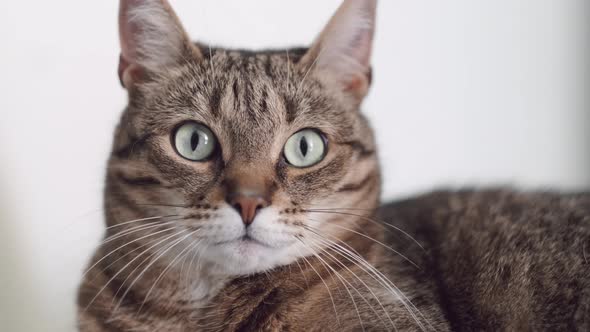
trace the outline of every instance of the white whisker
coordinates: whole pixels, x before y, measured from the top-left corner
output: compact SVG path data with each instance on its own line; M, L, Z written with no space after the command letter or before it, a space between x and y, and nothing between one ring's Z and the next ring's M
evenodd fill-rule
M215 76L215 71L214 67L213 60L212 50L210 45L208 45L209 57L209 61L211 69L212 74L211 75L211 76ZM212 80L212 77L211 78Z
M287 65L286 63L287 69L287 76L285 84L285 89L287 93L290 93L290 88L289 90L290 82L290 62L289 49L286 49Z
M166 215L164 216L151 217L145 218L137 219L120 223L106 227L106 231L107 230L114 228L123 226L132 223L144 221L159 219L170 217L175 217L179 215Z
M153 246L145 250L137 256L130 261L114 275L110 278L107 282L95 295L90 301L86 307L84 311L88 310L92 304L98 297L108 286L111 282L115 280L120 274L136 260L140 257L145 253L154 248L161 243L177 235L182 234L183 231L181 231L173 234L159 241Z
M149 237L168 231L175 229L172 227L173 228L168 228L157 232L151 233L147 235L137 238L122 245L111 251L98 260L90 267L83 273L82 278L83 278L95 267L112 254L125 247L131 244L142 240Z
M323 46L318 53L317 57L315 58L313 62L308 69L304 75L296 91L296 95L298 95L300 91L302 86L308 75L316 64L320 58L324 50Z
M119 261L139 250L140 250L155 243L161 239L163 238L163 235L144 244L140 245L136 248L132 250L128 251L123 255L117 259L113 261L108 265L106 266L100 271L101 273L107 271L108 269Z
M368 290L378 303L381 308L386 314L388 319L395 330L397 329L390 316L388 312L378 297L370 287L356 274L351 270L344 264L334 256L330 254L327 250L323 250L323 253L329 256L339 264L340 266L344 268L350 273L359 281L363 284L364 287ZM331 246L334 245L339 245L335 243L330 243L330 241L327 241L319 235L315 234L318 240L322 242L325 245ZM381 320L381 315L377 314L377 312L371 307L380 318ZM317 246L320 247L322 246Z
M179 239L174 240L174 242L170 245L154 259L151 260L148 264L141 272L131 283L126 289L124 293L116 306L114 312L118 309L122 303L123 300L128 293L132 288L133 286L144 274L153 264L167 252L194 233L197 231L193 231L183 237ZM181 234L187 232L186 230L181 230L182 233L176 233ZM135 270L134 269L128 277L132 275ZM121 287L124 285L127 280L126 278ZM144 263L142 262L136 269Z
M304 211L308 212L317 213L330 213L357 217L375 224L383 226L388 226L400 232L404 235L410 239L415 243L423 250L425 250L423 246L414 238L409 234L400 228L389 223L384 221L377 221L371 218L356 214L352 213L343 212L335 211L338 209L310 209ZM361 209L347 209L350 210L363 210Z
M308 264L312 270L316 273L324 285L332 302L333 307L338 324L340 325L340 321L336 306L332 295L330 289L327 284L319 273L307 259L304 255L301 254L301 251L300 255L304 262Z
M359 267L364 267L362 270L372 276L378 282L387 289L395 296L398 298L410 314L414 320L420 327L422 330L426 330L423 325L415 314L414 310L429 324L432 329L434 329L430 323L419 310L392 281L361 256L353 253L336 243L332 243L335 245L331 248L334 250L339 251L343 254L343 257L352 262L356 262L360 263ZM324 237L327 242L329 240ZM337 241L341 242L343 241L339 240ZM316 231L320 231L316 229Z
M151 222L144 225L135 226L128 229L124 229L116 233L106 237L105 239L99 242L99 246L103 245L116 240L134 233L144 231L149 229L156 228L172 224L176 221L183 219L181 218L175 219L170 221L161 223L160 221L155 222Z
M355 300L350 290L346 284L348 283L352 289L353 288L366 302L366 300L354 286L344 278L332 267L319 256L312 247L307 244L302 241L304 240L299 239L304 246L308 247L315 257L326 267L333 271L334 273L345 288L352 302L356 312L363 331L365 331L364 324L359 311Z
M309 287L309 283L307 278L299 262L299 260L296 260L295 262L297 265L299 269L300 270L305 282L307 287Z
M194 243L185 247L166 267L160 274L153 283L153 284L146 294L142 303L139 309L138 310L139 313L147 301L149 297L149 296L154 289L158 282L162 279L165 274L173 265L177 260L180 257L184 257L184 254L189 252L190 249L194 247ZM196 230L184 236L183 240L194 234L198 232L200 230ZM161 258L165 252L160 255ZM178 243L174 245L175 247ZM157 257L156 260L158 259Z
M186 279L187 290L191 291L190 290L191 285L192 287L192 281L190 278L192 274L194 261L196 257L199 253L198 246L201 244L202 240L198 240L195 245L196 250L194 252L190 260L189 266L188 267L188 271ZM182 268L181 270L181 275L182 273ZM184 268L184 264L183 262L183 266Z
M372 237L354 230L335 224L331 224L331 227L332 226L354 233L370 240L376 243L389 250L398 255L404 259L415 267L419 269L421 269L418 265L401 253L380 241L373 238Z

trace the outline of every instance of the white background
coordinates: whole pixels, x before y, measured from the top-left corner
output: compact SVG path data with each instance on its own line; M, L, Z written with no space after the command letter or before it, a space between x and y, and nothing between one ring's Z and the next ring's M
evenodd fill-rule
M589 69L588 1L582 0L381 0L374 56L374 86L364 107L378 133L385 178L384 197L398 197L444 185L511 184L526 188L578 189L590 186L590 104L588 99ZM116 77L118 46L116 27L117 2L68 0L40 1L0 1L0 331L74 331L74 292L83 267L101 232L101 195L105 163L110 146L111 134L127 98ZM172 3L193 38L226 46L249 47L279 47L308 44L338 5L339 0L307 0L289 1L267 0L177 0Z

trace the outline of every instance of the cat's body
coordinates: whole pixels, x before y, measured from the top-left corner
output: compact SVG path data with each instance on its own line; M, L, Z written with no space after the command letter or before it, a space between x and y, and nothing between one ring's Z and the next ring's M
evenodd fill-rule
M374 0L346 0L311 48L264 52L250 52L215 49L191 42L165 0L122 0L120 21L122 52L119 73L122 84L129 90L129 104L116 131L113 152L108 164L105 204L107 232L83 278L79 296L79 315L81 331L191 331L460 330L587 329L590 315L587 301L589 273L586 248L590 246L590 195L566 196L503 191L440 193L390 205L379 210L380 174L372 132L358 108L371 82L369 60L376 4Z
M379 210L377 219L388 222L386 228L377 227L383 235L382 241L393 249L404 254L404 258L361 236L354 236L348 242L371 262L400 288L418 310L414 314L426 330L493 331L558 330L587 331L590 327L590 194L562 195L547 193L525 193L506 190L439 192L386 205ZM223 289L209 301L201 303L205 308L167 300L175 297L165 293L160 300L154 298L140 310L144 294L137 294L113 315L112 306L120 297L112 297L110 288L87 315L100 318L82 320L94 327L87 331L164 330L242 331L259 330L279 331L370 330L393 330L377 302L372 303L375 311L348 285L361 313L360 320L344 284L334 275L334 270L346 275L349 271L341 265L330 262L333 270L328 270L314 257L307 260L314 265L315 270L306 263L295 263L269 273L227 280ZM420 326L401 301L395 300L385 305L397 330L421 330ZM348 274L348 280L371 302L375 300L363 284ZM338 258L368 283L375 282L347 260ZM106 282L107 273L86 288L95 291ZM338 320L324 281L330 289L339 315ZM170 285L186 276L170 275ZM176 286L184 294L183 284ZM81 307L88 303L81 297Z
M590 329L590 259L588 248L590 244L590 194L525 193L506 190L480 190L459 192L439 192L384 206L381 211L381 218L391 221L414 236L426 250L416 249L413 243L392 231L388 243L419 263L428 274L423 278L436 283L441 305L453 330L466 331L586 331Z

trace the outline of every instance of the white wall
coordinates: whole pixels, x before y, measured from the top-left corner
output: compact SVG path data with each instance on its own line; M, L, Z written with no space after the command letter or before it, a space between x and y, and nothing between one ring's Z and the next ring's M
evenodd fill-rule
M375 74L374 86L365 107L377 130L384 170L386 198L396 197L442 185L509 183L530 187L580 188L590 186L590 104L587 98L590 51L587 0L429 0L381 0L374 60ZM8 331L73 331L75 287L84 264L100 235L102 180L113 128L126 99L115 74L118 46L116 30L117 1L0 1L0 304L0 329ZM193 37L227 46L268 47L308 44L338 4L340 0L300 0L296 1L256 0L178 0L172 2Z

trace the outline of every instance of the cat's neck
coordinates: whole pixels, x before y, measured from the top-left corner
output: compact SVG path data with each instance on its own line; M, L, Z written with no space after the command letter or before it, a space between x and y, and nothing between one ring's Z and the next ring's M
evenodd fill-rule
M349 273L360 265L352 259L348 260L339 255L339 263L335 263L333 258L338 256L338 251L332 248L327 250L322 254L318 254L305 257L289 265L278 267L273 270L249 276L238 277L225 280L224 285L200 312L202 319L198 324L211 324L215 326L229 327L242 326L247 330L260 330L260 322L284 319L289 316L289 326L297 322L309 322L309 317L297 317L298 313L306 312L302 309L309 305L325 305L325 297L330 296L327 283L337 283L333 287L337 287L341 281L335 276ZM340 239L351 253L357 254L370 264L374 264L382 250L377 243L368 237L381 242L381 233L376 225L364 224L359 227L363 231L360 235L356 233L351 233ZM305 326L293 325L298 330L309 330L313 326Z

